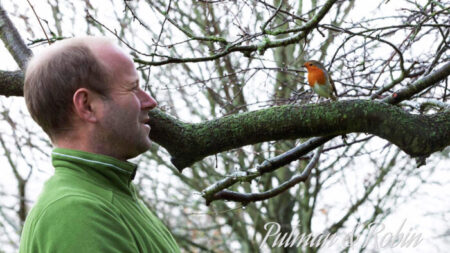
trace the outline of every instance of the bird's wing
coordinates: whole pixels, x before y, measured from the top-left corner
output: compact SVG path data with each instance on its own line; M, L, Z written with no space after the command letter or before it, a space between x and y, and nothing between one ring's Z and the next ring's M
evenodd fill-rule
M332 89L336 97L338 97L337 91L333 80L332 79L330 75L329 77L329 81L332 87Z

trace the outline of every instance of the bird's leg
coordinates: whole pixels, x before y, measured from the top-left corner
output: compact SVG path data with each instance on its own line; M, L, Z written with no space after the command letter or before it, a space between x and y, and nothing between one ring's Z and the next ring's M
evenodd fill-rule
M344 134L342 135L341 136L342 140L345 145L348 146L349 145L347 141L347 136L348 135Z

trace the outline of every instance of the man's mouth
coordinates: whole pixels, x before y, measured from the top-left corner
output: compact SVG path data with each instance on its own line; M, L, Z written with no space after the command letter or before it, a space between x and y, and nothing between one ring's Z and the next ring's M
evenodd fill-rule
M149 124L147 123L142 123L144 128L148 128L149 133L151 130L151 128Z

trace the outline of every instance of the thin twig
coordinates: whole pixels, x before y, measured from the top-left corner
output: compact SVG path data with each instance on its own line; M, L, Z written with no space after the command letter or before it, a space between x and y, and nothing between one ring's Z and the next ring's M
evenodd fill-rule
M45 36L49 45L52 44L52 43L47 34L47 33L44 28L33 6L29 0L27 0L27 1L35 16Z
M261 29L263 33L266 33L266 28L269 23L275 18L281 9L283 1L280 1L279 5L276 10L270 18L262 25Z
M154 43L155 47L151 61L153 61L158 48L159 41L161 40L161 37L164 30L164 26L166 22L168 19L168 17L171 7L172 0L170 0L166 11L165 13L166 13L164 20L161 26L160 33L159 33L157 41ZM151 66L149 66L148 71L148 75L147 81L144 88L146 90L148 90L148 88L150 81L151 70Z

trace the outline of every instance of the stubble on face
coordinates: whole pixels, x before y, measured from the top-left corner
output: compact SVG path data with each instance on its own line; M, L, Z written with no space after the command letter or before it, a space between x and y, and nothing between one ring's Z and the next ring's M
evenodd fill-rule
M122 160L126 160L134 157L150 149L151 143L149 136L149 127L145 126L143 121L148 118L147 111L142 111L139 99L134 92L133 87L138 85L139 77L132 61L129 57L118 48L113 45L107 45L99 48L96 52L97 56L112 74L110 85L110 91L107 98L103 101L104 106L96 136L97 136L100 148L110 155Z
M124 110L124 108L119 105L114 100L110 99L109 101L105 101L105 114L100 124L103 130L101 136L103 140L101 142L107 145L107 149L111 150L115 157L124 160L132 158L148 150L151 146L151 142L149 136L150 129L146 127L143 123L138 121L137 117L131 116L128 110Z

